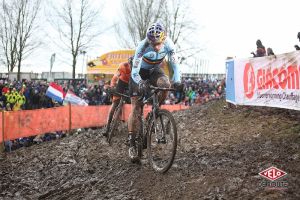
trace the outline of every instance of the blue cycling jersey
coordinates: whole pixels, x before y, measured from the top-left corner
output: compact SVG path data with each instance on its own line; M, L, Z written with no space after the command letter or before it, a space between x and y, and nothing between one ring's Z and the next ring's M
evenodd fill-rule
M167 37L161 49L157 52L155 52L153 47L148 43L147 38L140 42L135 52L135 55L133 61L133 65L132 69L131 74L132 79L138 84L142 79L139 73L141 68L149 70L160 67L160 65L163 61L166 56L168 57L168 61L173 70L173 76L172 81L176 82L180 82L181 78L181 74L180 73L176 54L175 50L175 46L173 42L168 38Z

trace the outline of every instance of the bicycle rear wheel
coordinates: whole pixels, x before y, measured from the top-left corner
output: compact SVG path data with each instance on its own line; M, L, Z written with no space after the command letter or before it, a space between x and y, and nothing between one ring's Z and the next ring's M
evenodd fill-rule
M118 126L119 126L120 122L120 118L119 120L121 110L122 108L121 101L120 103L117 107L115 111L110 125L110 129L108 133L107 140L107 141L111 146L112 142L112 137L114 136Z
M175 120L173 116L169 111L162 109L157 112L156 121L156 126L154 118L150 119L149 129L147 135L147 139L148 159L151 166L155 171L159 172L164 173L168 171L172 165L176 154L177 144L177 129Z

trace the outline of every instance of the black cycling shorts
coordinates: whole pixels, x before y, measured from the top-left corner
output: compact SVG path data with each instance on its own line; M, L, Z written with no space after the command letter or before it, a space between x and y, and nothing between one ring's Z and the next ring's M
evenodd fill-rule
M161 68L155 68L151 70L143 69L141 68L139 73L143 81L144 80L149 80L151 85L156 86L157 86L157 80L161 77L166 76ZM129 86L129 93L131 97L136 96L141 96L141 94L139 92L138 84L134 82L135 81L131 78L130 77Z
M125 93L125 92L128 88L128 83L125 82L120 79L119 79L116 86L116 92L123 94Z

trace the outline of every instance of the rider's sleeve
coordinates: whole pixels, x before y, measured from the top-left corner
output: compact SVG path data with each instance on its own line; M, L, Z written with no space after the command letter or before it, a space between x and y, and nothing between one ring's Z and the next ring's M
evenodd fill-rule
M115 73L111 80L110 87L116 87L118 79L119 79L119 75L116 73Z
M172 68L174 73L173 74L172 81L175 82L180 82L181 80L181 72L180 72L178 60L174 43L173 43L169 38L167 42L168 46L168 59L169 63Z
M121 75L122 65L122 64L123 63L119 64L117 71L116 71L111 80L110 87L116 87L118 81Z
M146 39L144 39L144 40L140 42L136 49L133 61L132 71L131 72L131 76L134 82L138 84L142 79L141 78L139 74L139 73L141 66L141 62L143 54L144 48L146 41Z

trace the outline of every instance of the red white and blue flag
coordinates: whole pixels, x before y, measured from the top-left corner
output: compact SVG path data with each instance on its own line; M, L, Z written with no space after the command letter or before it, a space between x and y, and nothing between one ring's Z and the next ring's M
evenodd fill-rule
M83 99L77 96L72 92L69 89L65 96L64 101L65 103L69 103L77 105L81 105L86 106L88 105Z
M58 102L63 102L65 95L66 95L61 86L56 84L57 83L51 82L49 85L49 86L46 92L46 96L47 96Z

